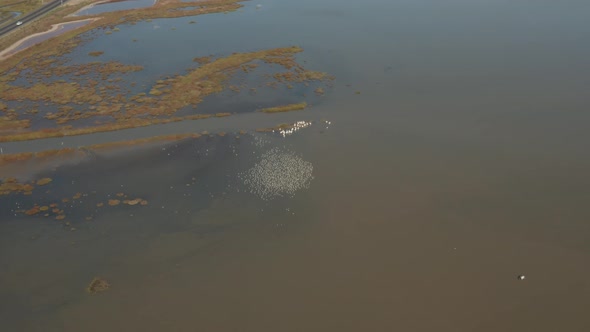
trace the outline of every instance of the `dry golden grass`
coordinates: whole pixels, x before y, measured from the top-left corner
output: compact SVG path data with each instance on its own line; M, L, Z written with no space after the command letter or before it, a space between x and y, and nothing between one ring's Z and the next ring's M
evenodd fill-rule
M159 87L167 89L168 93L162 93L162 90L154 89L161 98L148 100L150 107L140 106L127 110L131 114L171 115L186 106L199 104L205 96L220 92L223 90L225 82L230 78L232 73L253 61L258 60L264 60L268 58L278 59L283 58L291 58L295 54L303 51L300 47L292 46L294 47L278 48L247 53L236 53L226 57L204 64L185 75L163 81L157 82ZM139 100L143 97L136 95L134 100Z
M307 103L305 102L300 102L302 103L291 104L280 106L268 108L261 109L260 112L269 113L277 113L282 112L297 111L305 109L307 107Z
M15 117L0 116L0 133L5 132L16 131L28 128L30 127L30 120L26 119L20 120L12 119Z
M117 199L109 199L108 201L108 205L112 206L116 206L120 204L121 201Z
M147 126L157 124L161 124L186 120L194 120L208 118L212 117L214 115L205 114L203 115L199 114L182 117L176 117L160 119L143 119L139 118L124 120L118 122L91 127L81 128L73 128L69 126L60 128L39 130L39 131L28 132L10 135L0 136L0 142L15 141L38 139L55 137L59 137L79 135L119 130Z
M1 95L7 100L27 99L65 104L73 100L90 103L101 102L94 112L72 112L73 108L69 106L62 106L59 112L45 114L46 118L54 120L61 124L95 115L110 115L117 118L118 122L83 128L73 128L68 126L29 132L20 132L0 136L0 141L15 141L86 134L124 129L179 121L201 119L213 116L209 114L200 114L182 117L156 118L136 118L140 115L171 115L183 107L190 105L197 105L206 96L223 90L223 84L229 77L232 72L255 60L263 60L270 57L276 61L281 57L290 58L293 54L303 51L298 47L287 47L248 53L237 53L221 59L216 60L193 70L186 75L159 81L150 93L161 98L146 97L143 93L130 98L140 104L131 104L127 101L116 103L106 104L101 97L96 96L93 91L96 84L91 82L90 87L83 87L76 83L55 82L50 84L38 83L29 88L19 87L10 87L4 90ZM110 62L100 67L102 71L109 73L135 71L142 69L138 66L127 66L114 62ZM229 116L229 113L217 113L216 117ZM119 110L124 106L128 108L123 115Z
M197 57L193 58L193 62L196 62L200 64L201 65L206 64L212 61L210 56L206 56L204 57Z
M11 133L0 136L0 141L13 141L86 134L97 132L110 131L178 121L208 118L213 115L203 114L192 115L180 118L141 119L133 117L143 114L159 115L172 113L191 102L195 104L201 101L201 94L206 95L221 90L221 83L213 81L206 81L201 83L202 90L195 90L191 93L186 94L176 93L169 93L161 99L153 99L139 95L133 97L130 99L152 105L131 105L127 103L112 104L108 106L104 104L93 108L97 111L84 113L78 112L72 113L72 108L68 106L62 106L59 112L46 114L45 117L63 124L68 121L84 118L94 115L113 115L118 112L124 104L130 107L125 114L118 115L119 122L84 128L76 128L66 127L47 129L31 132L23 132ZM29 88L17 87L12 87L3 91L2 96L7 100L18 100L25 98L32 100L42 100L62 104L75 100L92 103L102 100L87 89L82 88L76 83L67 83L57 82L50 84L38 83ZM185 78L181 77L177 80L170 80L164 83L171 84L171 89L177 88L183 90L189 89L190 82ZM213 76L212 68L206 68L195 73L189 77L202 76ZM29 125L28 121L16 122L5 119L6 126L13 124L23 129ZM109 70L137 70L140 68L123 68L117 64L113 64ZM225 75L217 73L216 78L225 79ZM228 116L228 113L219 113L214 116ZM231 63L225 62L222 68L226 68ZM166 84L159 84L166 89Z
M134 146L155 143L178 141L189 138L195 139L201 137L201 134L195 133L187 133L185 134L178 134L157 136L146 138L97 144L92 145L78 149L70 148L57 149L42 151L34 153L29 152L13 154L5 154L0 156L0 166L28 161L34 158L35 162L40 162L52 158L78 154L82 156L89 150L97 150L114 149L129 146ZM3 195L12 192L25 192L33 190L33 186L26 184L19 184L14 179L10 179L0 184L0 191ZM44 178L37 181L37 185L42 186L51 182L52 178ZM75 199L80 197L76 194Z
M11 12L13 11L22 13L23 16L30 12L33 11L42 6L42 4L40 1L32 0L0 0L0 12Z
M31 216L39 213L40 211L40 207L36 205L34 207L30 209L25 211L25 214L29 216Z
M8 178L4 180L0 180L0 195L7 195L13 193L18 193L31 192L34 188L31 184L21 183L19 183L16 179L12 178Z
M43 179L39 179L36 183L38 186L42 186L50 183L51 181L52 183L52 179L50 178L41 178Z
M28 152L23 153L11 154L6 154L0 155L0 166L7 164L18 162L22 162L26 161L30 159L34 156L34 154L29 152Z

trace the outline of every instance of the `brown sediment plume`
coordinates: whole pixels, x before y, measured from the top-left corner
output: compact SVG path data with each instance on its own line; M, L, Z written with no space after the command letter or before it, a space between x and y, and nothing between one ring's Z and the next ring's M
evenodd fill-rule
M268 108L261 109L260 111L266 113L274 113L285 112L302 110L306 108L308 103L304 102L300 102L302 103L291 104L280 106Z
M108 290L110 288L110 284L104 279L99 277L95 277L90 283L86 289L90 294L94 294Z

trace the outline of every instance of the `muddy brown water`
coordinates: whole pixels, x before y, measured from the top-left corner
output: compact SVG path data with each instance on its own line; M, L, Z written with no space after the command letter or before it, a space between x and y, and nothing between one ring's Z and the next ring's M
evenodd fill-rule
M264 1L248 3L242 12L197 17L198 24L186 25L190 18L157 21L158 31L138 23L80 48L80 56L144 31L143 42L133 43L129 52L114 47L103 56L152 64L143 74L147 81L188 66L194 56L299 44L306 49L300 57L312 69L328 71L338 79L319 105L305 111L277 115L243 114L233 117L142 128L130 131L138 137L212 127L229 132L264 122L313 121L313 125L284 138L276 133L203 138L137 149L120 154L98 153L85 161L38 173L55 180L32 196L0 197L0 325L6 331L417 331L590 331L590 246L588 123L587 77L590 73L587 14L590 4L583 1L360 1ZM262 200L241 179L273 147L313 165L313 179L293 195ZM64 208L67 216L64 221L15 215L11 210L73 196L77 191L88 195ZM148 206L121 206L96 208L95 204L118 192L149 200ZM96 275L110 281L110 290L90 296L84 290ZM167 59L144 51L160 42L178 47ZM1 144L12 151L41 149L46 142ZM97 141L127 137L125 132L92 135ZM76 146L83 138L65 138L64 145Z

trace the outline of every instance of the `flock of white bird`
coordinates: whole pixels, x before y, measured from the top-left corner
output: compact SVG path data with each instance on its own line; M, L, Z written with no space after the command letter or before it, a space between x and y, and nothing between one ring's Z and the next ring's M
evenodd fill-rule
M272 133L277 132L283 137L285 137L294 133L301 129L308 127L312 124L311 122L303 121L298 121L293 124L293 126L288 129L283 129L275 131L274 129Z
M275 147L262 154L258 162L246 172L239 176L242 180L244 184L250 188L250 192L260 197L264 200L268 200L279 197L292 196L299 190L307 188L313 178L313 165L309 162L304 160L292 152L287 152ZM312 125L312 121L297 121L291 125L288 129L273 130L273 133L277 133L284 137L291 135L302 129L306 128ZM266 139L256 135L255 145L260 148L265 146L271 142ZM320 123L328 128L331 122L323 119Z
M262 155L259 161L241 177L245 185L250 188L250 192L258 196L264 200L268 200L279 197L292 196L298 191L309 187L310 183L313 178L313 165L309 162L304 160L292 152L285 152L278 148L273 148Z

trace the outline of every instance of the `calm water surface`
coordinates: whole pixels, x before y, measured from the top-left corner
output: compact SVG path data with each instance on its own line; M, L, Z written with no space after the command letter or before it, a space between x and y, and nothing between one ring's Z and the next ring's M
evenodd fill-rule
M590 222L590 176L588 93L590 70L589 21L590 4L586 1L469 1L465 0L271 1L246 2L242 11L191 18L160 20L119 27L122 31L87 42L71 55L71 62L89 62L88 51L105 50L104 59L145 65L146 69L133 77L149 84L163 76L185 71L194 57L296 45L306 49L298 58L310 69L326 71L337 76L334 88L312 109L283 115L243 114L234 117L143 128L130 131L137 137L196 130L222 130L234 133L115 154L99 153L84 161L38 174L54 178L48 193L0 198L0 325L11 331L576 331L590 331ZM262 161L273 151L294 164L281 170L297 187L293 194L263 200L244 179L251 170L262 168L274 175L278 171ZM52 202L78 193L88 194L65 207L70 226L50 219L14 216L13 209ZM284 138L273 134L236 136L235 131L265 122L279 123L298 120L313 121L313 125ZM95 207L120 191L149 201L148 206ZM113 285L107 292L90 296L84 290L95 275L104 277ZM58 143L51 141L3 145L7 150L36 150ZM98 140L127 137L129 131L92 136ZM311 165L313 177L303 179L301 169ZM63 140L66 147L82 144L75 138Z
M138 8L148 7L152 6L156 2L153 0L126 0L126 1L107 3L101 3L91 6L84 8L71 16L87 15L91 15L115 11L126 10Z

